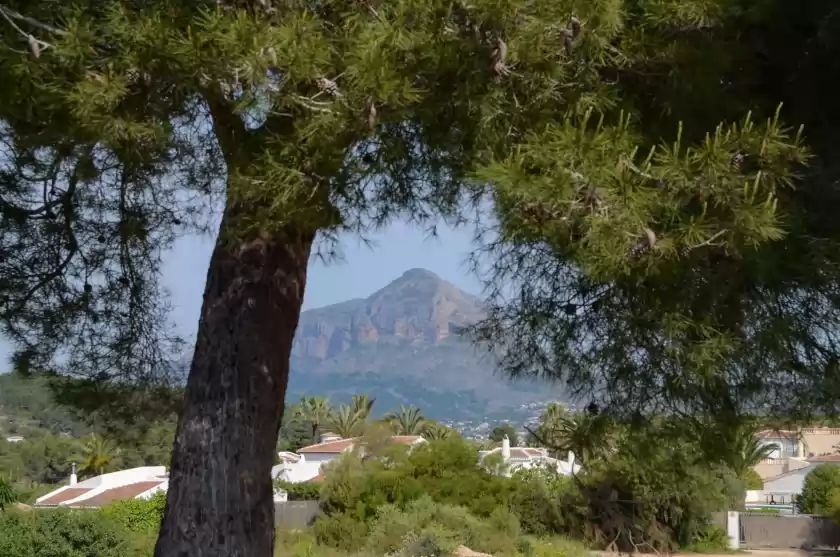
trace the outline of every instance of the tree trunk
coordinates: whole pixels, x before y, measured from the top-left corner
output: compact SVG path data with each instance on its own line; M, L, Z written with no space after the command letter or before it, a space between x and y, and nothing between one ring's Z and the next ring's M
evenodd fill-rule
M155 552L155 557L272 557L274 522L273 489L269 472L275 461L276 444L284 406L292 341L298 324L314 233L291 229L244 244L230 245L224 237L231 218L226 212L210 262L196 344L174 446L165 514Z

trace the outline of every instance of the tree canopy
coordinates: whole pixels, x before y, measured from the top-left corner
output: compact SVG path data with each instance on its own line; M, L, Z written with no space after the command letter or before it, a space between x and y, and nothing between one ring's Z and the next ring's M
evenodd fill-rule
M627 57L601 74L617 98L611 107L559 122L546 120L541 128L517 140L507 156L495 158L476 172L492 183L496 222L482 228L485 240L481 255L493 261L485 276L495 298L490 317L472 332L501 349L503 367L514 376L541 376L566 383L575 394L617 414L675 411L727 417L749 411L795 419L836 412L838 395L838 230L831 215L837 210L838 191L835 158L837 105L824 94L826 79L838 76L836 30L840 20L830 2L644 2L624 2L621 34L610 43Z
M827 98L838 69L832 3L722 0L471 0L220 0L17 0L0 4L3 49L0 53L0 325L17 346L17 370L65 373L99 382L169 383L176 373L169 361L184 345L168 324L168 302L159 282L161 254L180 233L210 228L205 208L223 200L218 239L211 257L201 317L173 454L168 503L157 554L270 555L272 547L270 468L283 412L291 346L300 313L310 254L333 254L338 232L364 232L400 216L420 222L463 217L464 202L492 201L496 236L486 247L494 263L489 279L503 294L514 283L516 298L499 301L477 336L502 346L508 372L567 379L572 388L624 413L671 407L728 413L764 402L785 411L832 406L837 393L835 343L836 238L831 156L836 105Z

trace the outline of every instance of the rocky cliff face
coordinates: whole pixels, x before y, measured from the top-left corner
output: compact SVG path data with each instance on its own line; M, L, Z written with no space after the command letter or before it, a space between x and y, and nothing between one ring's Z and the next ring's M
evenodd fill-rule
M301 316L292 353L292 370L287 391L288 401L310 395L327 396L333 401L347 401L353 394L365 393L377 400L376 408L383 412L397 408L402 404L419 406L427 416L439 419L470 419L492 415L509 415L509 409L532 402L558 399L558 391L541 382L509 381L496 374L496 362L486 350L480 350L456 333L460 328L478 321L484 316L482 302L426 270L412 269L390 284L365 299L358 299L304 312Z
M466 293L427 270L413 268L387 286L363 300L354 300L302 313L292 356L320 361L337 357L355 347L366 343L385 342L436 344L450 337L460 329L481 319L483 312L480 300Z

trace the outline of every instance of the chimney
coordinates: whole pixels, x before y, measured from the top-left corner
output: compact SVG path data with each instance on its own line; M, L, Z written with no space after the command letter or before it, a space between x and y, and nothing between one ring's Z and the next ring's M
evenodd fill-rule
M72 486L77 484L76 462L72 463L71 473L69 481L69 485Z
M575 461L575 456L573 452L572 451L568 451L567 460L568 466L569 464L570 469L573 468Z
M510 441L507 435L505 435L502 440L502 444L501 453L503 459L506 460L510 459Z

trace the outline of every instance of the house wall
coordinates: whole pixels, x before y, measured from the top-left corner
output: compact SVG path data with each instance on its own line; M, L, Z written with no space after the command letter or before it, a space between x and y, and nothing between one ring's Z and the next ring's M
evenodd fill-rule
M305 453L305 460L309 462L325 463L334 460L340 456L341 456L341 453Z
M827 428L823 429L803 429L802 436L806 446L806 454L820 455L825 454L831 454L838 451L834 447L840 443L840 429Z

